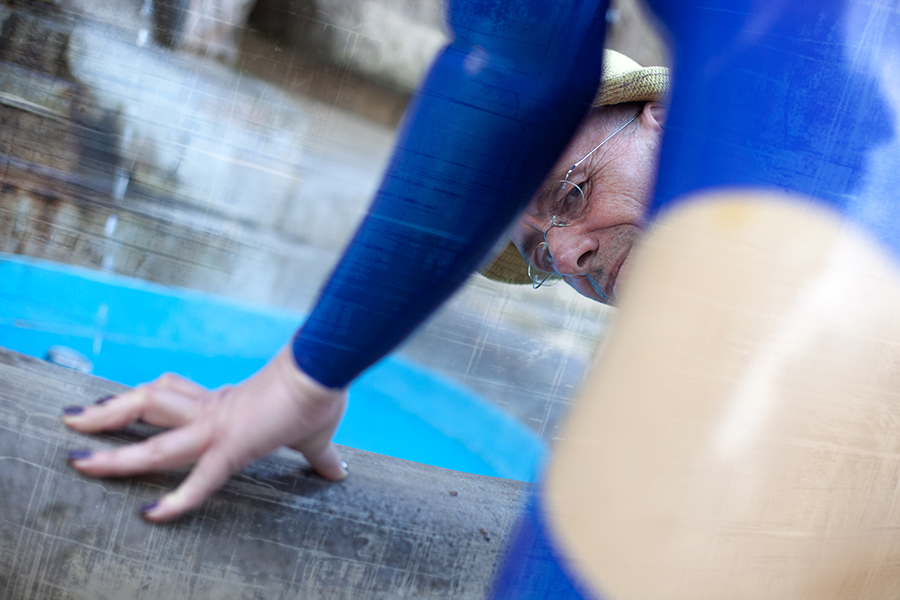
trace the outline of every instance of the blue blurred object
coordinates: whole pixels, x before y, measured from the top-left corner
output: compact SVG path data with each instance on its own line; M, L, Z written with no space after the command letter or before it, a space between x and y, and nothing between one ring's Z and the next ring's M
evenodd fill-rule
M218 297L13 255L0 254L0 345L43 359L52 346L68 347L91 359L95 375L132 386L154 379L163 372L175 372L210 388L238 382L254 373L286 343L304 315L242 303ZM350 408L335 438L337 443L409 460L478 474L533 481L547 449L534 433L461 386L403 358L388 357L356 381L349 389Z
M654 213L670 208L691 193L712 187L755 186L799 193L798 202L813 200L826 204L872 232L895 253L900 252L900 204L896 199L900 161L897 127L899 94L896 66L900 60L900 14L896 4L838 0L800 2L735 0L680 4L650 0L670 30L674 39L675 71L673 94L662 152Z

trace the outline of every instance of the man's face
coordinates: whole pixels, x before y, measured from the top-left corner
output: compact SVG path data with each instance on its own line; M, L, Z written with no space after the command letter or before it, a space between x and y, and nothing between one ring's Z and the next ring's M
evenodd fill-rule
M655 181L664 110L657 102L646 103L636 119L575 168L567 180L581 186L585 197L585 207L581 217L568 226L550 228L546 237L552 259L552 269L582 295L604 303L615 304L616 290L626 273L631 249L642 229L643 219L650 202ZM550 224L547 199L554 184L563 179L569 169L641 109L632 103L628 113L621 107L595 109L581 127L512 230L511 239L528 263L536 267L549 268L536 254Z

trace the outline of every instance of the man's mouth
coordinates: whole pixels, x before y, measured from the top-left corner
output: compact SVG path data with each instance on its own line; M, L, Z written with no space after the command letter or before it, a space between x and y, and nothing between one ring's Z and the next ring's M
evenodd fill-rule
M587 276L588 281L597 295L604 303L615 306L618 299L617 292L623 265L627 262L630 251L630 245L628 245L613 264L609 270L602 270L598 273L599 277L596 277L592 274Z

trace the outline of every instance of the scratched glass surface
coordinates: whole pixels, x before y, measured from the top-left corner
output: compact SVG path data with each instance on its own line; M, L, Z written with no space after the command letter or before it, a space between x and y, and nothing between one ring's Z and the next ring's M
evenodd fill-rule
M0 147L5 166L0 194L0 250L8 257L31 257L201 293L245 303L259 310L306 313L374 194L409 96L445 39L440 1L397 6L389 2L225 2L214 15L196 11L191 1L130 0L113 4L72 0L47 11L0 4L7 40L0 51L0 110L4 117ZM402 357L458 384L511 416L550 445L613 312L586 300L564 286L538 290L494 283L478 275L398 351ZM10 308L2 317L3 344L11 345L25 333L39 331L44 346L86 327L92 343L81 352L100 365L104 340L96 331L117 318L105 302L87 311L85 324L46 311L30 321ZM645 64L659 64L662 43L647 44L646 25L630 2L610 13L610 41ZM215 335L196 341L198 355L215 354ZM47 351L33 339L27 351L44 357ZM76 313L85 308L56 306L50 311Z

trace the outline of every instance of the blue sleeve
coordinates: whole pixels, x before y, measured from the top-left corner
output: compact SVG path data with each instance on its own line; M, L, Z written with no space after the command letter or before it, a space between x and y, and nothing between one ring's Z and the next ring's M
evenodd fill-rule
M369 212L320 297L309 318L295 336L293 350L298 366L327 387L341 387L389 352L449 297L482 262L490 248L527 201L568 141L593 100L600 79L606 0L451 0L448 10L453 42L440 54L407 112L392 159Z

